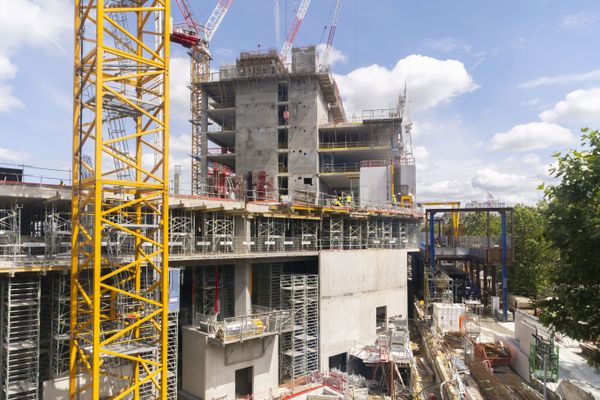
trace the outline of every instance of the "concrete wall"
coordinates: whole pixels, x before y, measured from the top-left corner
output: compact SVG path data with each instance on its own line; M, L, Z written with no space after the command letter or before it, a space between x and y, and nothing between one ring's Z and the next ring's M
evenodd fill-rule
M245 178L248 171L266 171L273 180L274 188L277 184L276 177L278 167L277 148L278 144L277 135L278 112L276 104L277 98L277 79L261 79L263 80L240 82L236 91L236 173Z
M182 362L182 389L187 393L205 400L235 400L235 371L252 366L253 370L253 388L254 394L262 394L277 390L278 384L278 338L274 336L258 339L249 340L244 342L225 346L208 340L207 336L190 327L183 327L182 332L183 337Z
M373 344L376 338L376 307L387 306L387 316L399 315L407 316L407 252L403 250L367 250L321 251L319 259L320 291L320 369L328 369L328 358L337 354L347 352L355 341L365 344Z
M360 167L360 203L361 207L370 206L384 205L390 201L391 185L391 175L387 166L382 166L378 167Z
M294 194L293 190L306 190L313 191L318 190L318 167L319 163L318 144L318 133L317 118L321 105L318 101L318 82L303 76L291 78L289 90L289 105L290 117L288 139L288 164L290 193ZM312 183L305 183L305 178L310 178Z

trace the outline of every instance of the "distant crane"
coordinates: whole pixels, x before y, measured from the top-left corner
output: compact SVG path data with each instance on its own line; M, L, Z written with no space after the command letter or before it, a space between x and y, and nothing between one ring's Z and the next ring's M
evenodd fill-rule
M291 52L292 47L304 18L310 3L310 0L302 0L297 10L295 15L294 20L291 26L283 46L280 52L280 59L285 63L289 57Z
M328 69L329 65L329 58L336 30L338 17L340 12L342 0L336 0L335 8L333 13L332 20L330 26L327 43L321 59L320 61L319 68L322 71Z
M202 150L202 142L200 112L202 101L202 95L199 84L208 81L210 77L210 62L212 58L209 49L209 44L215 33L232 4L233 0L219 0L215 8L204 26L200 25L192 15L187 0L176 0L184 21L183 23L174 25L170 40L190 50L189 54L191 58L190 75L191 88L192 138L191 154L192 160L192 194L201 194L202 188L202 178L207 173L203 169Z

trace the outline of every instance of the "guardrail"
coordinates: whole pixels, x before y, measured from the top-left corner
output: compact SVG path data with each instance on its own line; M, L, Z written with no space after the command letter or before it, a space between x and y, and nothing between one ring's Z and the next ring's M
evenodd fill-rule
M277 334L289 328L291 324L290 312L277 310L258 313L228 318L219 321L213 316L209 316L197 314L195 323L201 331L221 341L225 344L237 342Z
M356 172L360 172L360 163L345 163L341 164L322 164L320 170L321 173L341 173Z

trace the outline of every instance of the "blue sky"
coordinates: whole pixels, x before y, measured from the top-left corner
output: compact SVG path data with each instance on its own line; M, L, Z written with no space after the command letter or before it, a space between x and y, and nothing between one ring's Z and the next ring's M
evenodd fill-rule
M336 75L349 115L365 108L384 108L394 105L399 91L407 84L414 127L413 143L418 167L418 199L486 199L488 192L498 199L510 202L534 202L542 196L536 188L543 181L550 182L546 172L553 151L577 145L580 126L600 127L600 55L596 50L600 31L600 3L593 1L540 0L485 2L479 0L431 1L376 0L371 2L344 0L335 39L332 69ZM0 0L0 158L0 162L68 169L70 164L72 63L72 2L68 0ZM272 0L236 0L212 41L213 67L234 61L241 50L273 47L276 43ZM174 45L172 63L172 164L183 164L184 175L189 169L189 132L187 109L188 60L184 51ZM334 0L313 0L297 39L299 46L324 42ZM291 22L297 0L280 0L281 42ZM217 0L189 0L199 21L205 21ZM58 177L60 172L27 169L30 174Z

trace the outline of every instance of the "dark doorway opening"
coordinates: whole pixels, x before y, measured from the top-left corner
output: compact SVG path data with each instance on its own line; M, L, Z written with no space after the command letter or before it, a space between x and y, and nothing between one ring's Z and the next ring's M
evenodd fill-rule
M334 368L339 370L343 372L346 372L347 360L347 353L344 352L333 356L329 357L329 368L332 369Z
M253 367L249 367L241 369L235 371L235 393L237 399L242 398L249 398L253 393Z

